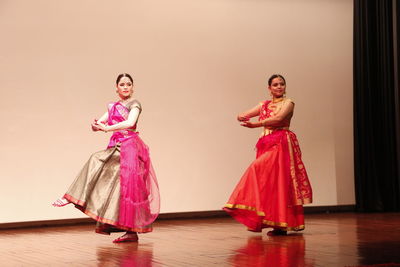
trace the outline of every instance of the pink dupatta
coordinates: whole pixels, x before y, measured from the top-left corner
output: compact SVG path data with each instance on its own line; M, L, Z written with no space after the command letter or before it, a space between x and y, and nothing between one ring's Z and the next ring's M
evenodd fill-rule
M154 222L159 213L160 205L160 200L157 179L150 160L149 149L139 137L135 126L131 129L127 129L114 132L110 139L109 148L120 144L120 200L118 225L128 228L139 228L147 226ZM127 120L130 110L120 103L116 102L109 105L109 113L108 124L111 125Z

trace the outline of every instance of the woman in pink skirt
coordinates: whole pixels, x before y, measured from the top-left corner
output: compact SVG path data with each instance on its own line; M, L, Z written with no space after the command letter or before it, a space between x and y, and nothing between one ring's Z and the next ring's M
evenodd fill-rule
M140 102L133 98L133 78L128 74L124 73L117 76L116 85L119 101L109 103L107 112L92 124L92 131L113 132L107 148L92 155L68 190L63 197L55 201L52 205L59 207L72 203L81 211L97 221L96 233L107 234L114 232L126 231L124 235L114 240L114 243L134 241L138 240L137 233L146 233L152 231L152 224L159 214L160 201L157 180L150 160L148 148L140 138L136 130L138 119L142 110Z

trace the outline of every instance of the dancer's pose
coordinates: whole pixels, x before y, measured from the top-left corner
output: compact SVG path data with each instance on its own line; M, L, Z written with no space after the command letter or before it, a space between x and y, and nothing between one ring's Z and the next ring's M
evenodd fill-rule
M286 81L282 75L271 75L267 85L273 99L261 103L252 109L237 116L242 126L250 128L263 127L263 134L256 145L257 155L240 180L224 208L233 218L247 226L250 231L260 232L264 228L273 227L272 231L268 232L269 235L284 235L289 231L299 231L304 229L303 204L312 203L312 191L304 165L301 159L301 151L295 134L289 130L290 122L293 115L294 107L293 101L285 97ZM251 122L250 118L259 116L258 122Z
M148 148L139 137L136 131L137 121L142 109L140 103L132 97L134 84L132 77L125 73L118 76L116 82L117 93L120 100L109 104L107 112L100 118L92 123L92 131L113 132L107 148L92 155L77 177L63 197L55 201L53 205L59 207L72 203L80 210L97 221L96 232L104 234L126 231L124 235L114 240L115 243L121 242L138 241L137 233L144 233L152 231L152 224L159 214L159 194L157 180L151 164Z

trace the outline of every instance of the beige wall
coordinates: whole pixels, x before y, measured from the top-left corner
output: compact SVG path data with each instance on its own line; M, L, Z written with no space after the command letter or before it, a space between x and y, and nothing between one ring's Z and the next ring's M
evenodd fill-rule
M134 75L136 84L136 97L142 102L144 109L139 126L141 137L150 147L161 190L162 212L198 211L220 209L247 166L255 156L254 148L259 132L239 127L235 119L236 114L267 98L266 79L271 73L282 73L288 81L288 96L295 100L296 106L293 128L299 138L314 191L315 205L354 204L352 118L352 0L169 0L145 0L111 1L87 0L56 1L0 0L0 7L0 90L1 151L0 223L9 222L84 217L72 207L57 209L50 206L52 201L63 194L91 153L106 147L109 134L94 133L89 130L90 121L104 112L107 102L115 99L114 80L119 72L128 72Z

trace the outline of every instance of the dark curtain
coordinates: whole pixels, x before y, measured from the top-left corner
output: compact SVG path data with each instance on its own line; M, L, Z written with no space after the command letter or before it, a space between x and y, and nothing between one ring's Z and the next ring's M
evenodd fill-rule
M398 45L397 40L398 24L397 20L398 8L393 0L354 0L354 132L355 179L356 191L356 205L358 211L400 211L400 171L399 166L400 152L399 148L400 138L398 78L397 71L398 67L397 52Z

